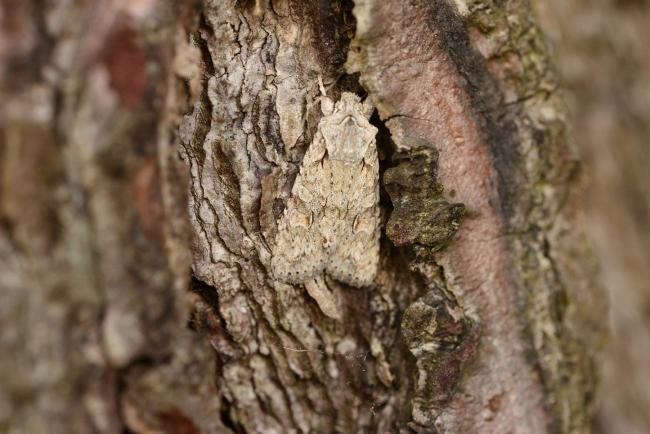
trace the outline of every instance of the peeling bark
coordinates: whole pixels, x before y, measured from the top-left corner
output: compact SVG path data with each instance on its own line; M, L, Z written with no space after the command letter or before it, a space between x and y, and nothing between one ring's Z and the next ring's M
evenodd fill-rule
M595 361L601 312L584 241L574 223L577 162L566 137L564 110L540 32L524 1L392 1L196 1L188 2L105 2L41 7L39 2L4 3L18 11L2 29L12 43L2 47L1 92L8 102L2 109L0 229L3 349L16 357L1 362L0 431L37 432L344 432L588 432L594 405ZM326 276L322 283L337 301L323 311L318 289L275 280L270 267L278 220L320 118L318 76L335 101L344 90L368 98L378 109L370 120L376 127L382 185L382 227L380 270L371 286L357 289Z

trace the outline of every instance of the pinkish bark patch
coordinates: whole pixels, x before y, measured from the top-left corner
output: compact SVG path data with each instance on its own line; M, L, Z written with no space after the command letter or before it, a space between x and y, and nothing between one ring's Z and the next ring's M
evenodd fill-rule
M361 71L360 81L366 87L382 118L386 123L398 148L404 150L425 145L439 150L439 180L447 190L455 192L454 200L466 204L469 213L451 246L437 261L445 267L449 288L453 291L466 311L475 313L481 325L482 334L477 367L463 380L462 389L438 417L436 425L441 432L476 432L478 426L484 432L545 432L548 421L542 405L543 391L534 370L527 362L524 354L525 344L518 316L518 289L511 276L511 261L504 238L507 223L501 207L503 174L497 170L498 159L486 136L484 118L474 110L477 105L468 91L481 93L452 60L447 51L442 49L438 33L449 33L449 29L436 29L435 10L398 0L358 4L354 11L357 21L357 36L352 46L348 66L351 71ZM486 419L485 412L494 396L500 396L499 412ZM523 427L512 427L512 421L524 422Z

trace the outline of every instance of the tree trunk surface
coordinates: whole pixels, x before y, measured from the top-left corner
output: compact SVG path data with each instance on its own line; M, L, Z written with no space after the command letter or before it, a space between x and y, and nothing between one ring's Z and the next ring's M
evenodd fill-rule
M288 432L477 433L590 433L596 403L597 363L604 321L603 300L594 279L594 262L580 224L580 166L567 133L567 115L545 42L527 1L466 0L252 1L2 1L0 52L0 330L0 433L283 433ZM381 233L379 270L372 285L357 288L326 277L327 301L301 285L287 284L275 278L270 266L280 218L321 117L319 77L333 101L349 91L367 99L376 109L370 120L379 131Z
M546 0L539 2L539 11L557 55L567 93L575 139L583 156L585 170L590 176L589 188L586 193L587 232L600 259L600 274L607 292L611 333L603 356L602 395L596 433L646 434L650 426L650 376L646 375L650 355L650 239L650 183L648 179L650 123L650 57L648 53L650 34L646 29L650 16L650 2L629 0L580 1Z

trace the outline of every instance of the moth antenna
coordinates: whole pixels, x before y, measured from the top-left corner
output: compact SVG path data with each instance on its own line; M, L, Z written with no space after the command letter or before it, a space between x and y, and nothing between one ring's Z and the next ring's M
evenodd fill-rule
M327 96L326 93L326 92L322 78L322 77L319 73L318 78L319 89L322 95L323 96Z
M334 102L326 95L326 91L323 82L322 77L319 73L318 78L319 89L322 95L320 98L321 106L321 110L324 115L329 115L333 113L334 109Z

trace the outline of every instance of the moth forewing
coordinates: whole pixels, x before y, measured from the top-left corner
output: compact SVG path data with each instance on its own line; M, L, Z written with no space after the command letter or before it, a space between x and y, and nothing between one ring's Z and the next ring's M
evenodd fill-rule
M345 92L335 105L326 97L321 97L321 105L324 115L320 121L313 141L307 151L292 191L292 196L278 224L278 231L272 253L271 265L274 276L280 280L296 284L312 281L325 273L342 282L354 286L365 286L370 284L376 275L379 252L379 223L378 200L379 196L378 163L375 137L378 129L367 121L372 109L367 101L362 103L357 95Z

